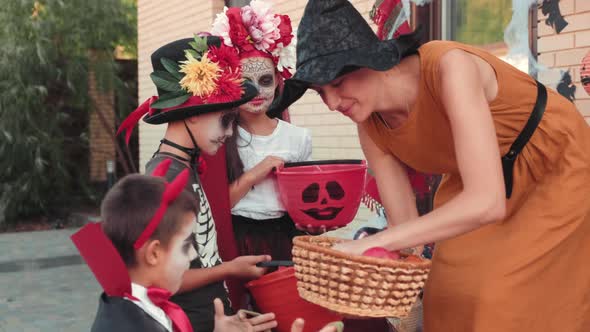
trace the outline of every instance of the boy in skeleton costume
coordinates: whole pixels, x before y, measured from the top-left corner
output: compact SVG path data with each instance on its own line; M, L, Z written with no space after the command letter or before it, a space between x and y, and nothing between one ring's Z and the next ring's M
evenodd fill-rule
M237 244L240 254L268 254L277 260L291 260L291 240L298 232L280 200L276 179L272 175L273 170L286 162L308 161L311 156L311 139L309 130L295 126L283 120L269 117L265 114L279 91L285 78L289 78L294 67L294 48L295 42L289 17L272 13L270 5L258 0L253 0L249 6L225 8L223 13L218 14L213 26L211 33L223 37L224 44L235 49L239 53L243 78L256 86L260 92L254 99L238 107L239 117L234 126L235 135L227 141L226 153L232 222Z
M185 273L179 293L171 299L183 308L190 320L195 331L212 331L214 319L213 299L218 298L222 300L227 315L232 312L228 295L224 282L227 278L254 279L263 275L266 269L255 267L258 262L270 260L270 256L242 256L225 263L221 261L218 250L216 227L209 202L201 184L200 176L205 167L200 151L213 156L232 133L232 125L237 114L234 108L254 98L258 92L255 86L241 78L241 68L236 51L224 45L219 37L194 37L175 41L163 46L154 52L151 57L154 70L151 77L158 90L159 97L153 97L145 102L122 123L119 132L126 131L128 136L135 125L145 114L144 121L153 124L168 123L165 135L158 150L145 167L148 173L164 159L173 160L165 177L173 178L184 169L190 169L191 174L187 187L200 203L197 221L194 231L198 257L190 263L190 270ZM255 331L269 328L264 323L253 326ZM214 195L210 199L219 200Z

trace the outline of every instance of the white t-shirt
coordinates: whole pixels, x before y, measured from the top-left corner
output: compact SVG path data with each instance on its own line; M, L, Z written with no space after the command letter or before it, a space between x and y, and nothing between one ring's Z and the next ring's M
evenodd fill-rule
M268 156L276 156L288 162L310 161L312 151L311 136L308 129L296 126L278 119L278 123L272 134L266 136L252 135L243 128L238 127L238 153L244 165L244 172L250 170ZM281 218L286 211L281 201L276 176L270 174L267 178L254 186L232 209L232 214L258 220Z

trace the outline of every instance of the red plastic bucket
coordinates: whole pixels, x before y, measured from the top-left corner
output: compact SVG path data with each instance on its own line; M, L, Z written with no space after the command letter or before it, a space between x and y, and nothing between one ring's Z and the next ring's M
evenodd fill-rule
M306 301L299 296L296 285L297 281L294 272L294 268L290 267L288 268L281 268L277 271L266 275L256 280L249 282L247 286L255 300L258 307L264 313L271 312L275 313L278 324L277 331L282 332L289 332L293 321L297 318L303 318L305 322L304 332L316 332L328 323L336 321L342 320L342 317L324 308Z
M318 227L322 226L331 227L343 227L353 220L359 207L364 188L367 167L365 160L334 161L327 160L313 162L295 163L302 165L293 167L285 167L277 170L277 180L281 199L289 214L295 223Z

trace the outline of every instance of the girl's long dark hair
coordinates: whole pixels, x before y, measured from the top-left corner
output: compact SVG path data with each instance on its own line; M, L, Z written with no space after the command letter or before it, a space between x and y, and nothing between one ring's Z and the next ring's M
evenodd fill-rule
M233 134L231 137L227 138L225 142L226 148L225 152L226 156L226 162L228 181L230 184L237 180L244 172L244 165L239 155L238 151L238 147L239 136L238 127L240 123L240 118L239 116L233 124ZM277 86L274 97L275 99L280 95L283 85L281 81ZM284 114L286 110L283 110L277 118L282 120ZM249 141L245 146L249 145L251 143Z

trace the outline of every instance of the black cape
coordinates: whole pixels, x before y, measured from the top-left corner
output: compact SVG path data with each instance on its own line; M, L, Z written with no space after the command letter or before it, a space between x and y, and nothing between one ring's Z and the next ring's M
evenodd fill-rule
M166 328L133 302L120 297L110 297L103 293L100 298L98 310L90 332L169 332Z

